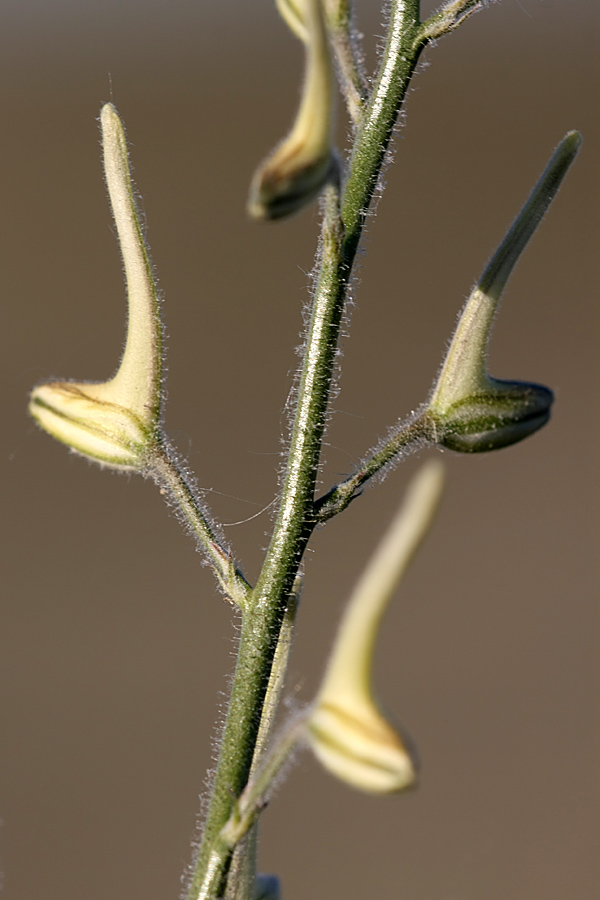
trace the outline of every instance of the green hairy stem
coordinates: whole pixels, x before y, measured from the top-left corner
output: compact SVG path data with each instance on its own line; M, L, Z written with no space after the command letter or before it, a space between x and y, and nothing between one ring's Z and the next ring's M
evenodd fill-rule
M188 894L189 899L219 897L225 889L230 853L218 836L231 814L234 798L239 795L248 778L274 652L287 598L297 573L305 548L316 523L332 515L316 508L314 493L340 326L356 252L400 108L428 34L420 22L418 0L392 3L387 41L364 116L357 133L341 197L334 186L327 187L321 237L322 248L297 397L294 421L280 505L271 543L244 619L228 715L203 838ZM338 510L347 504L359 486L382 466L379 460L353 483ZM400 451L398 445L386 459Z

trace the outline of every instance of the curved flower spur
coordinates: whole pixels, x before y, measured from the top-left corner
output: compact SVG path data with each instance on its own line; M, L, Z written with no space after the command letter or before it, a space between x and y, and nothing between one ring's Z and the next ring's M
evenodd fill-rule
M60 381L36 387L29 408L40 426L76 452L104 466L140 473L156 481L207 556L225 593L241 610L237 662L204 817L187 876L187 900L274 900L279 895L276 878L256 876L256 837L259 815L269 800L295 747L307 745L329 772L359 790L379 794L401 791L415 784L418 769L408 743L379 706L371 683L377 630L397 581L421 541L440 497L442 471L434 464L422 469L408 493L406 504L352 594L315 701L288 719L275 739L270 740L283 683L300 586L302 561L315 528L345 509L369 480L389 465L428 445L469 452L491 450L516 442L542 426L548 419L553 394L543 386L496 380L487 374L486 353L493 319L510 272L554 196L579 147L579 134L568 134L468 300L440 372L426 402L405 420L400 420L347 477L320 498L315 495L321 482L325 427L335 389L335 366L359 245L370 214L398 116L423 49L458 26L483 3L479 0L448 0L440 10L422 22L418 0L391 1L385 39L371 82L364 79L360 36L352 24L352 4L345 0L277 0L278 9L305 49L305 75L298 114L289 134L258 169L251 186L249 213L270 220L291 214L323 192L321 234L299 369L275 520L254 590L248 585L206 508L188 468L184 466L163 432L161 330L156 289L134 201L123 129L112 104L103 108L101 118L106 176L126 272L129 309L127 341L117 375L103 383ZM332 75L336 74L353 128L344 178L340 176L332 139Z
M102 383L64 381L42 384L32 391L29 410L41 427L76 452L105 466L138 471L147 470L150 456L161 441L161 355L162 331L156 287L136 208L129 170L126 140L122 124L113 105L107 103L101 110L101 121L105 176L121 249L127 282L128 320L126 344L118 371L112 379Z

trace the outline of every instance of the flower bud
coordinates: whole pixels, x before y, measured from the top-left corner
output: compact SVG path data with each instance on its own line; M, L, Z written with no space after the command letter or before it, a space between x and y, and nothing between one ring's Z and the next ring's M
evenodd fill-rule
M106 104L101 112L105 175L125 268L128 297L128 324L126 344L118 371L112 379L103 383L81 383L66 381L43 384L32 390L29 411L42 428L77 452L104 465L120 468L139 470L146 468L149 454L160 439L161 371L161 330L156 289L135 204L129 169L126 142L122 125L112 104Z
M111 392L106 390L108 385L102 385L68 382L57 382L38 386L32 392L29 409L32 415L45 431L78 453L105 465L116 468L140 470L145 468L148 449L154 444L155 436L133 412L110 401Z
M457 452L484 452L505 447L521 440L538 430L549 420L553 396L549 389L541 385L490 379L491 390L472 395L445 410L442 423L436 423L437 443Z
M333 176L336 167L330 140L332 112L332 68L327 36L320 0L281 0L278 5L282 14L294 32L305 43L306 53L305 77L299 111L291 132L256 171L251 184L248 205L249 215L257 219L275 219L291 214L312 200Z
M371 683L374 648L379 624L396 586L428 529L441 494L442 470L438 462L423 467L410 486L403 505L356 587L345 611L328 665L324 680L308 720L307 729L308 742L319 760L331 773L356 788L371 793L391 793L410 787L416 782L416 765L402 737L383 715L373 697Z
M415 785L417 776L415 766L401 738L372 704L364 708L346 707L342 704L334 705L322 701L316 708L310 722L309 738L312 749L320 763L332 774L353 787L368 793L381 794L396 792Z
M490 377L486 370L487 347L502 292L517 261L551 203L581 144L581 136L576 132L569 132L558 146L535 188L468 299L460 319L425 414L429 418L433 435L436 442L451 449L463 452L478 452L496 449L518 442L543 426L549 419L553 396L549 389L540 385L500 380Z
M280 883L278 877L274 875L258 874L255 879L254 894L252 900L280 900L281 894Z

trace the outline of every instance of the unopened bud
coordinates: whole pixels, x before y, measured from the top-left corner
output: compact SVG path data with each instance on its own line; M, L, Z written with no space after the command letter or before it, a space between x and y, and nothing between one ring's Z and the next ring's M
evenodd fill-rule
M509 446L533 434L549 420L553 397L552 391L540 385L518 382L507 382L490 379L491 390L470 396L447 409L442 419L436 423L437 443L457 452L484 452Z
M66 382L57 382L38 386L32 392L29 409L32 415L45 431L78 453L104 465L119 468L140 470L145 468L148 451L155 443L155 437L132 411L111 402L108 398L111 394L106 385Z
M576 132L569 132L558 146L535 188L468 299L461 316L425 415L430 419L434 439L441 445L463 452L477 452L497 449L520 441L543 426L549 419L553 396L549 389L540 385L500 380L490 377L486 369L487 346L502 292L517 261L554 198L581 144L581 136Z
M441 494L442 470L438 463L430 463L421 470L410 486L404 503L354 591L343 617L320 691L308 719L307 738L317 758L331 773L356 788L371 793L391 793L410 787L416 782L416 765L402 737L383 715L374 699L371 686L374 649L379 624L395 588L429 527Z
M128 323L126 344L118 371L112 379L103 383L61 381L38 386L32 392L29 410L41 427L77 452L107 466L139 470L146 468L149 454L160 439L161 369L161 327L156 289L135 204L129 169L126 142L122 125L112 104L106 104L101 112L105 175L125 268L128 297Z
M330 137L332 114L332 67L327 37L320 0L283 0L278 4L282 14L292 29L306 44L306 70L300 106L295 123L290 133L257 170L251 184L247 211L255 219L276 219L295 212L312 200L333 176L336 164L332 153Z
M309 728L309 740L314 753L323 766L333 775L354 787L368 793L392 793L408 788L416 783L416 770L410 755L398 734L375 708L359 709L330 704L321 701L312 715Z
M280 900L281 894L279 879L274 875L258 874L255 880L254 891L252 900Z

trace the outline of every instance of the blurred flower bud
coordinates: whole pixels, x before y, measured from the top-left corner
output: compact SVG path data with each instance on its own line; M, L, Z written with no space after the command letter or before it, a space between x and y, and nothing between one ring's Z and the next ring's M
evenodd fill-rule
M557 147L545 171L467 301L427 408L426 416L430 419L435 440L441 445L463 452L476 452L497 449L519 441L542 427L549 419L553 396L549 389L540 385L493 379L486 372L487 346L502 292L517 261L551 203L581 144L581 136L576 132L569 132Z
M309 734L310 744L317 758L330 773L358 790L379 794L396 792L412 786L416 783L416 768L402 740L373 704L362 708L358 705L331 704L321 701L316 708L311 719Z
M306 0L275 0L278 9L282 17L296 36L305 43L308 43L309 34L306 19ZM323 12L326 21L334 26L347 25L350 19L350 9L349 0L321 0Z
M280 900L281 894L279 879L274 875L257 874L255 881L253 900Z
M257 170L252 180L248 204L248 213L255 219L274 219L294 213L313 199L334 174L335 167L330 138L332 115L332 68L327 36L320 0L281 0L278 4L280 11L296 35L305 43L306 53L305 77L299 111L290 133Z
M306 8L306 0L275 0L278 11L292 32L301 40L306 44L309 42L309 32L307 23Z
M342 619L323 682L308 721L307 730L308 741L319 761L334 775L356 788L371 793L391 793L412 786L416 781L416 766L401 736L384 717L373 697L371 685L374 650L377 633L383 614L399 581L427 531L436 509L441 494L443 475L441 465L437 461L423 467L411 484L401 508L355 589Z
M124 131L114 106L106 103L101 112L105 174L124 264L128 291L128 322L127 339L120 366L115 376L105 383L56 382L40 385L31 392L29 411L42 428L77 452L107 466L139 470L146 468L148 455L160 439L161 374L161 327L156 289L133 196Z

